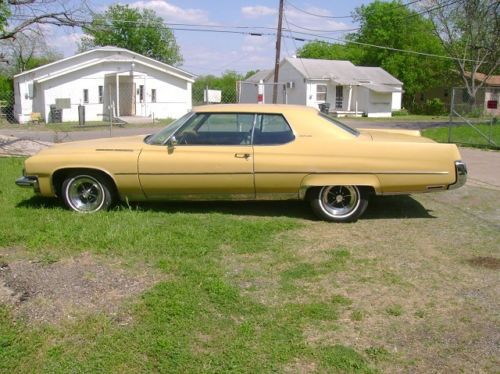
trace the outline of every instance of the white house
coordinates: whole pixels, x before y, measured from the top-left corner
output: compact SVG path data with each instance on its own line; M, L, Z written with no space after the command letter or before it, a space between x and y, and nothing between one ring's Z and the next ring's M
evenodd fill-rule
M162 118L178 118L190 110L192 105L191 88L195 76L180 69L125 49L114 47L102 47L78 54L19 74L14 77L14 86L15 100L14 113L19 123L24 123L32 119L32 113L40 113L46 122L52 122L62 115L62 121L78 121L78 106L84 106L86 120L95 121L109 118L110 112L114 117L131 116L138 116Z
M348 61L293 58L286 58L280 63L279 82L277 86L278 93L277 102L281 103L305 105L318 108L320 104L329 104L331 113L338 116L351 115L366 115L370 117L386 117L391 116L391 111L401 110L402 91L403 83L381 68L356 66ZM272 103L273 79L275 73L271 70L263 70L250 77L245 81L240 83L239 92L239 101L243 103L261 102Z

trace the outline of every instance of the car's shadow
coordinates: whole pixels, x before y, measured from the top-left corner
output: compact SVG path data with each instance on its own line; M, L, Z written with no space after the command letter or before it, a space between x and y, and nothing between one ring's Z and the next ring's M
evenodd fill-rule
M307 202L290 200L288 201L179 201L157 202L122 203L118 204L114 209L129 209L140 212L145 211L173 213L217 213L246 216L279 217L286 217L313 220L317 220ZM361 219L389 219L412 218L434 218L432 211L428 210L417 201L410 196L403 195L399 196L375 196L371 198L368 207ZM37 209L45 208L54 209L64 209L63 204L57 199L34 196L29 199L18 203L17 207Z

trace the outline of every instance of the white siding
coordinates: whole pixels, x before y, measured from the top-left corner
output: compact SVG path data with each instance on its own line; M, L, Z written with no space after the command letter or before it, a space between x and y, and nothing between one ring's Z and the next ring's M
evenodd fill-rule
M392 95L392 111L396 111L401 110L402 104L402 92L393 92Z
M369 98L368 107L366 111L368 117L391 117L391 112L392 93L381 93L373 91L369 91Z
M144 59L144 63L154 66L155 68L144 65L139 57L133 56L127 51L105 50L96 50L89 54L78 55L73 58L49 65L18 76L14 78L15 96L14 113L20 124L29 121L32 112L40 112L47 123L49 120L50 106L54 104L58 98L70 99L71 107L63 110L62 117L64 122L71 121L78 121L78 105L85 105L86 121L97 121L109 118L109 109L110 99L116 109L119 105L116 94L116 75L120 74L122 100L124 94L128 95L127 102L132 112L139 116L155 116L155 118L177 118L183 115L192 108L191 83L188 79L184 79L169 71L161 71L156 69L160 63ZM58 76L54 76L60 71L81 64L86 64L92 62L99 62L93 65ZM139 99L137 89L140 85L144 85L145 89L143 103ZM99 85L104 87L103 102L99 103ZM156 103L151 102L151 89L156 89ZM34 96L29 95L29 87L35 81ZM88 103L84 103L83 96L84 89L88 90ZM122 56L116 61L109 61L104 58L111 57ZM54 78L48 79L49 74L53 74ZM45 81L36 83L38 78ZM127 80L129 86L125 86ZM133 78L131 72L133 68Z

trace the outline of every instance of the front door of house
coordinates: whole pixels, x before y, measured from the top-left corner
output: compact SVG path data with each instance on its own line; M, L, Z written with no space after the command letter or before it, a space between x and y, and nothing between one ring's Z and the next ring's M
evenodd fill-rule
M135 114L135 105L133 105L135 99L135 95L134 84L131 80L127 79L129 77L121 77L119 84L119 103L120 111L119 116L130 116Z
M342 109L343 107L343 86L338 86L340 85L336 86L336 91L335 108L338 109Z

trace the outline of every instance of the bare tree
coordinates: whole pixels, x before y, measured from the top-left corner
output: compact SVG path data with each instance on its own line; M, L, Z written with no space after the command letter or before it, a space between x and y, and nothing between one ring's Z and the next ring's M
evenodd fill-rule
M427 0L424 6L434 26L434 30L449 56L455 58L455 64L466 87L471 103L475 103L475 98L478 91L489 77L498 71L500 59L500 27L499 12L500 2L496 0Z
M1 47L4 51L4 58L8 65L8 69L3 69L10 72L10 76L56 60L62 57L54 48L49 46L42 30L37 27L32 27L18 33L15 38L5 40L0 42Z
M33 30L34 26L39 25L49 25L60 26L79 27L86 23L85 20L90 11L86 4L85 0L77 2L73 2L62 0L0 0L0 41L4 41L15 40L17 36L29 30ZM3 44L0 53L0 63L4 63L9 62L4 50L5 46Z
M37 24L48 24L58 26L63 26L78 27L85 23L85 17L89 10L84 1L76 2L77 5L71 7L72 2L61 0L7 0L8 7L5 3L0 9L0 13L5 13L0 15L0 23L3 18L8 22L8 26L0 25L0 40L3 40L15 38L17 34Z

